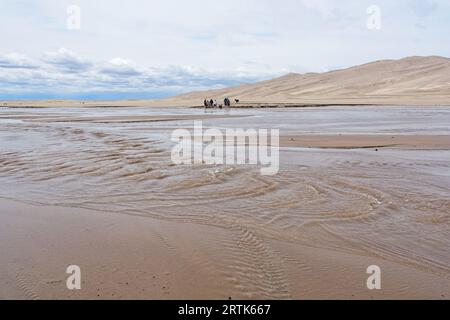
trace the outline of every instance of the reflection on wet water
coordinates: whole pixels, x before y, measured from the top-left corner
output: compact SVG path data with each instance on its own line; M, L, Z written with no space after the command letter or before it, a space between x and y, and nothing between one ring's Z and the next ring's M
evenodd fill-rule
M32 120L10 120L17 115L68 117L79 117L88 112L90 116L133 115L204 114L204 110L141 108L137 110L128 108L119 110L101 109L92 111L79 109L55 110L0 110L0 196L35 203L84 208L215 226L229 230L231 239L223 244L237 264L251 268L252 259L258 257L263 272L271 274L270 280L258 289L266 292L268 297L285 297L286 285L273 261L273 252L264 239L273 239L370 256L380 257L428 271L449 278L450 272L450 150L381 150L329 150L290 148L282 149L280 173L272 177L261 177L259 168L246 166L176 166L171 163L169 138L172 128L192 127L192 121L126 123L40 122L38 117ZM255 128L280 128L281 132L310 133L393 133L450 134L450 108L379 108L371 107L337 108L322 109L230 110L230 114L251 116L243 118L204 119L205 126ZM239 241L239 252L230 248ZM242 267L242 277L249 270Z

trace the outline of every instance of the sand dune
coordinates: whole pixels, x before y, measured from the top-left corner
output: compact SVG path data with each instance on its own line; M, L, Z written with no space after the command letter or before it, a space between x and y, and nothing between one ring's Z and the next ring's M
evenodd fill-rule
M410 57L399 60L387 60L374 62L346 69L324 73L316 73L298 74L292 73L276 79L227 89L192 93L183 95L163 101L169 105L197 104L205 97L221 98L226 97L239 98L243 104L274 103L301 104L397 104L420 105L450 105L450 59L442 57L432 56L434 57Z
M68 107L131 106L200 106L204 98L215 98L220 100L225 97L239 98L241 103L236 106L257 106L261 105L276 106L287 104L291 105L354 104L420 105L450 105L450 59L438 56L420 57L415 56L397 60L388 60L378 61L346 69L322 73L290 74L271 80L223 89L189 93L162 100L87 101L66 101L62 100L46 101L31 101L1 102L2 106L19 106L39 107L64 106Z

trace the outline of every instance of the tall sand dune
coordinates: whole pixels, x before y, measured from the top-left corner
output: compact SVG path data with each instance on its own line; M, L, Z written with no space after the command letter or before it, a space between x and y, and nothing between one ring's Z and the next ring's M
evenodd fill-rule
M450 105L450 59L442 57L432 56L430 57L410 57L399 60L386 60L374 62L346 69L322 73L290 74L271 80L224 89L190 93L164 100L164 104L173 105L193 105L198 104L206 97L211 97L219 99L224 97L239 98L242 104L275 103L302 104L400 104L423 105Z
M233 103L235 107L257 106L310 105L348 104L401 105L450 105L450 58L435 56L421 57L415 56L396 60L382 60L345 69L322 73L309 73L303 74L291 73L275 79L216 90L192 92L161 100L88 101L31 101L1 102L2 106L56 107L103 106L202 106L204 98L212 98L220 101L227 97L240 100L239 104Z

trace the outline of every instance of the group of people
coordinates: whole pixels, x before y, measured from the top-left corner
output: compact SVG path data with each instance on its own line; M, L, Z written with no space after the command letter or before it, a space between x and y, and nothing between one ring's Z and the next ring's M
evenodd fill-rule
M218 106L217 101L218 100L212 99L205 99L204 102L204 107L207 108L217 107Z
M215 108L220 107L218 108L223 108L223 106L228 107L232 106L231 105L231 101L230 99L226 97L224 100L223 104L218 104L216 99L205 99L204 102L204 107L207 108ZM234 102L239 103L239 100L237 99L234 100L236 101Z

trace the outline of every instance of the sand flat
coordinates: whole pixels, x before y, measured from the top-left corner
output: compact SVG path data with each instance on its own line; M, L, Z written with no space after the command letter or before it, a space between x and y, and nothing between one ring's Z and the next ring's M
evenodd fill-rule
M73 299L80 298L205 299L239 298L258 299L327 298L360 299L409 298L444 299L450 297L449 222L450 149L445 148L449 134L450 112L448 108L390 107L348 107L230 111L230 118L216 113L218 117L205 120L205 128L275 128L281 130L282 143L279 174L272 176L261 176L259 167L251 165L175 165L171 160L170 130L179 128L192 129L192 119L206 115L200 109L169 110L160 108L90 110L89 118L165 117L170 114L175 119L186 117L190 121L96 123L88 121L56 122L0 119L0 243L2 270L0 278L0 297ZM70 293L64 288L65 267L77 263L84 271L84 291ZM46 114L49 110L17 109L23 115L68 119L80 117L81 109L63 109ZM374 264L383 269L383 291L369 291L365 285L367 267ZM377 152L367 148L375 144L388 145L389 140L397 140L396 147L387 147Z
M113 123L134 123L155 122L159 122L195 120L242 117L243 116L223 115L169 115L147 116L143 115L135 116L99 116L95 117L77 116L72 116L68 117L60 116L36 115L31 116L21 115L5 116L4 119L30 120L36 122L68 122Z
M2 254L1 263L3 267L0 277L0 299L180 299L188 297L195 299L204 299L213 297L226 299L224 291L222 296L217 292L220 283L209 270L201 272L203 268L190 259L196 234L208 235L210 231L198 226L178 226L156 220L120 215L114 215L77 208L68 208L25 204L0 198L1 214L0 234ZM81 267L83 283L81 291L69 291L66 286L66 268L70 265L77 265ZM165 233L178 234L182 239L187 235L187 244L180 253L166 238Z
M385 135L340 134L336 135L285 135L280 138L280 145L286 147L322 148L325 149L362 149L391 148L433 150L450 150L450 136L442 135Z
M227 267L227 256L222 253L221 244L226 235L220 228L212 228L186 223L166 222L149 218L106 213L78 208L68 208L27 204L0 198L0 240L2 271L0 278L0 299L11 299L178 299L263 299L268 297L256 291L250 294L235 288L232 273ZM407 299L427 298L432 299L443 299L448 285L437 276L382 260L302 246L277 241L270 244L282 255L297 257L283 266L289 286L289 297L300 299L385 299L401 297ZM365 289L365 267L371 263L379 263L386 272L385 286L383 292L372 292ZM82 270L82 291L71 291L66 289L66 267L77 264Z

